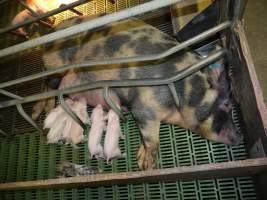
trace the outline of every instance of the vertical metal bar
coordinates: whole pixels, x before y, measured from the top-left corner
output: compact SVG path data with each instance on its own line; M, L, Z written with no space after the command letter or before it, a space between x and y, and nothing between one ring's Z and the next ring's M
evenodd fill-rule
M23 118L27 121L34 127L42 134L43 134L43 132L38 126L31 118L24 110L21 104L17 104L16 106L18 111Z
M58 97L61 105L64 111L76 122L77 122L85 131L87 127L78 116L69 106L65 103L64 98L62 94L61 93Z
M178 94L175 88L175 86L173 82L171 83L169 83L168 86L172 95L176 105L178 109L179 111L181 107Z
M115 113L116 111L116 113L124 122L128 120L127 119L123 114L120 108L118 108L118 107L114 102L109 95L109 87L105 86L103 90L103 95L106 102L111 108L112 109L113 109Z

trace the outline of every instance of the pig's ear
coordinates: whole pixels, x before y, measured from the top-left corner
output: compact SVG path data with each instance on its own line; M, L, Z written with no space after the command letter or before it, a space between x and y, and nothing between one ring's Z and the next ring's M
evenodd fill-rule
M211 76L210 75L207 79L207 81L210 87L210 89L214 89L218 88L218 81L216 80Z

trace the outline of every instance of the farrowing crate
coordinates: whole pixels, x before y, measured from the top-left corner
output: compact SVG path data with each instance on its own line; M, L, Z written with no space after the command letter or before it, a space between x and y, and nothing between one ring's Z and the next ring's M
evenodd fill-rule
M235 89L239 102L234 108L233 115L239 128L247 138L246 142L234 147L210 142L193 133L176 126L166 124L162 124L160 130L160 147L158 155L158 168L163 170L156 170L152 172L138 172L135 154L140 143L139 131L130 114L126 116L129 121L121 123L122 129L126 136L126 140L120 142L121 149L127 153L127 158L116 160L112 166L107 165L102 161L89 160L86 145L82 144L82 149L76 150L68 146L47 145L45 137L36 132L34 128L17 113L14 107L1 108L0 112L2 119L1 129L12 136L0 138L0 181L7 184L0 184L0 199L135 199L262 199L267 198L264 186L266 179L266 170L267 162L265 156L267 150L266 133L266 113L254 68L245 38L240 19L243 6L240 1L226 1L228 6L235 8L235 14L232 19L235 23L228 36L226 44L234 58L233 78ZM40 51L36 49L25 54L17 54L10 59L4 59L1 64L0 73L2 78L1 83L37 73L42 72L42 65ZM55 165L60 160L66 160L81 164L88 164L101 167L107 174L97 176L50 180L42 182L36 180L51 179L55 178ZM118 11L141 4L145 5L146 1L128 0L117 0L114 5L108 0L97 0L80 5L75 9L87 15L98 13ZM15 84L7 90L21 96L26 96L41 92L43 85L42 78L28 82L22 87ZM149 15L155 18L149 22L168 34L173 33L170 15L164 9ZM64 12L57 15L59 20L67 19L75 14L69 12ZM30 114L33 103L22 104L26 113ZM0 55L8 54L8 51L0 50ZM41 126L43 115L37 124ZM11 98L2 97L2 102ZM263 157L258 159L248 160L256 157ZM157 0L155 4L163 1ZM221 8L226 10L221 3ZM227 15L221 16L227 19ZM241 90L246 86L247 90ZM259 177L254 175L261 173ZM145 19L149 17L142 15ZM16 186L14 182L19 182Z

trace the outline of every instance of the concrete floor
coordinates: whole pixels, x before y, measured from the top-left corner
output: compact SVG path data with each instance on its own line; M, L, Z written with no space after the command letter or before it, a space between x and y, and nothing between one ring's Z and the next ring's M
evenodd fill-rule
M255 66L258 77L263 93L266 106L267 104L267 0L249 0L246 9L244 19L245 17L245 28L246 34Z

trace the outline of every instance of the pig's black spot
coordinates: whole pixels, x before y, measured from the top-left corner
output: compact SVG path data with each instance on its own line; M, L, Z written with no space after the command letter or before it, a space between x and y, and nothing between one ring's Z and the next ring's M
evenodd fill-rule
M122 104L122 105L127 106L129 106L129 102L127 96L124 95L126 94L122 91L123 90L119 88L115 88L113 89L118 96Z
M212 130L216 132L217 133L219 133L227 122L229 121L230 115L230 114L220 109L218 109L214 115L214 119L212 125Z
M108 37L105 43L104 48L105 53L110 56L114 55L114 53L118 52L121 47L127 42L130 40L130 36L125 34L118 34L116 35L115 35Z
M58 89L59 86L62 78L59 76L53 75L55 76L51 76L47 77L46 82L46 84L49 88L54 89Z
M152 107L148 105L144 105L140 100L140 95L138 91L139 90L135 88L131 91L132 99L131 103L132 107L132 113L136 121L136 122L139 126L139 127L143 129L147 125L147 121L153 121L156 119L156 115L155 111Z
M75 55L78 50L78 43L76 39L77 38L73 38L61 43L60 48L59 46L60 51L59 52L59 56L65 61L67 61L71 62L73 59Z
M200 122L204 122L210 115L211 117L212 110L213 112L214 102L213 104L205 103L203 105L197 106L196 111L195 109L195 113L196 119Z
M139 33L139 32L143 30L137 29L134 30L132 30L132 33L135 34Z
M192 87L191 90L189 97L188 105L194 107L198 106L201 102L204 97L204 96L206 92L205 83L204 79L200 76L199 75L195 75L191 78L190 82Z
M151 87L151 89L153 92L153 96L157 101L160 105L166 108L172 109L175 106L174 101L170 92L169 88L166 86L153 86L155 87Z

